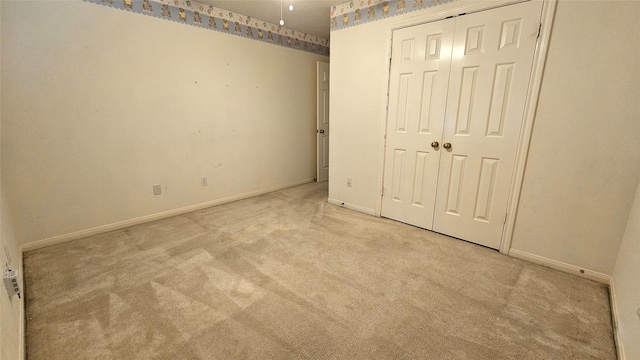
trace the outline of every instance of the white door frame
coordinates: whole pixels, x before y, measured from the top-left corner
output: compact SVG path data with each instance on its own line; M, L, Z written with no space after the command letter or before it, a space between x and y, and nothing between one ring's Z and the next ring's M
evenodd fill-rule
M529 0L533 1L543 1L539 39L536 45L528 92L526 98L524 116L519 138L513 175L510 187L506 221L504 226L500 248L501 253L508 254L511 246L516 216L523 180L535 115L550 38L551 31L557 0ZM386 33L387 54L385 59L389 68L391 59L392 35L394 30L402 28L440 20L464 13L471 13L522 2L527 0L490 0L470 2L462 1L451 3L451 8L442 5L433 8L434 11L405 18L389 24ZM376 203L375 215L381 217L385 150L386 143L383 139L380 151L381 164L378 170L378 182L379 196ZM387 104L383 104L386 116L380 124L381 128L380 133L386 136L387 120L388 115ZM388 84L390 76L388 71L385 75Z

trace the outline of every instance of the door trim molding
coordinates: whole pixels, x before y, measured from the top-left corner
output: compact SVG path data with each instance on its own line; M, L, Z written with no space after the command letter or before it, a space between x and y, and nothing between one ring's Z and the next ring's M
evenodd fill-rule
M551 30L556 8L557 0L528 0L532 1L543 1L543 6L540 21L541 25L539 38L535 48L534 57L525 104L524 115L516 152L516 158L509 192L507 208L507 217L503 232L499 251L504 254L510 254L510 251L522 186L529 147L542 79L550 40ZM440 20L463 13L469 13L482 11L523 2L527 0L496 0L477 2L467 2L463 0L445 4L425 13L417 14L389 23L386 33L387 52L385 62L390 71L392 36L394 30ZM388 116L387 104L383 104L385 117L381 124L382 144L380 156L382 160L378 170L378 184L379 194L376 204L375 215L380 217L382 208L382 192L385 162L386 138L386 132ZM390 72L386 72L387 83L390 77Z
M557 0L544 0L541 18L541 26L539 36L539 40L536 46L533 65L530 78L530 83L525 104L525 109L523 122L514 166L514 170L507 209L507 220L504 229L500 248L500 252L504 254L510 254L516 219L528 153L539 96L550 39L552 26L556 8Z

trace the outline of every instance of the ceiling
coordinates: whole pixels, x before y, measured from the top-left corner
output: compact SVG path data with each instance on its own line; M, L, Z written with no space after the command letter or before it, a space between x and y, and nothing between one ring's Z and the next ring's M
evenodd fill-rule
M288 8L290 0L283 0L283 16L285 23L284 27L293 30L302 32L328 40L330 37L330 6L343 4L349 0L293 0L294 10L289 12ZM265 21L277 25L280 19L280 0L197 0L199 2L236 13L241 14Z

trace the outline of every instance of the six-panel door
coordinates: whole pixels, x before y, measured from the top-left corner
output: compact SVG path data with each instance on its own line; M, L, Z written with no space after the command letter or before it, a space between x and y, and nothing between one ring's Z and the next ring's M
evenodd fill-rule
M402 143L387 144L382 215L497 249L500 244L518 143L536 40L541 6L541 2L527 2L445 20L437 23L453 24L450 52L440 52L441 61L445 63L444 54L449 56L450 70L443 93L447 94L443 104L446 108L441 133L432 135L441 144L436 154L438 169L428 171L436 174L434 201L430 205L435 206L431 218L418 223L413 220L412 208L401 202L404 206L392 214L383 205L389 202L388 180L401 179L412 174L398 176L396 170L400 168L391 155L410 147L407 143L422 143L418 140L406 138ZM394 31L390 94L394 91L394 83L402 83L403 72L393 73L395 64L401 62L402 33L425 25L415 27ZM391 112L395 98L391 96L387 132L388 140L398 117ZM402 100L401 91L395 95ZM430 31L421 30L429 37Z

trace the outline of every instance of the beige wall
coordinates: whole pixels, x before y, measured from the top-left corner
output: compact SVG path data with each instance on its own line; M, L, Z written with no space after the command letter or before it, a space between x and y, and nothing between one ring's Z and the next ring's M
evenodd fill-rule
M0 360L6 360L19 359L20 355L20 324L19 317L22 314L20 310L23 306L23 301L16 296L9 297L4 284L0 284ZM20 266L19 251L19 247L13 235L11 217L7 210L4 185L2 182L2 177L3 173L1 164L2 151L0 146L0 263L4 272L5 265L11 269L19 271L19 276L22 276ZM0 137L2 132L2 106L0 102ZM2 8L0 5L0 37L2 32ZM3 47L0 47L0 68L2 68L2 57ZM2 91L3 85L0 81L0 94Z
M14 220L15 238L22 244L225 198L284 186L313 178L315 174L315 61L328 61L326 57L84 2L22 2L2 2L2 116L3 120L2 147L3 184ZM152 184L162 183L163 195L153 196ZM200 176L207 176L209 186L200 186Z
M640 101L640 66L637 61L640 56L640 2L632 1L615 2L607 1L559 1L557 8L530 149L513 239L512 248L606 274L611 275L640 175Z
M20 349L20 324L19 317L22 315L20 310L23 306L23 298L21 299L16 296L9 297L4 284L0 284L0 360L6 360L19 359ZM0 199L1 203L0 216L0 259L3 269L5 264L9 264L9 268L13 270L18 270L20 278L22 275L20 268L19 248L12 231L11 217L7 210L4 184L0 184L1 192Z
M640 136L639 67L636 59L640 58L639 22L635 18L640 11L640 2L580 1L559 0L532 138L520 203L516 220L512 248L551 261L611 276L640 172L640 153L637 140ZM458 1L418 12L332 32L331 43L331 115L332 127L329 196L333 201L374 214L379 207L382 171L386 94L388 73L389 29L394 23L418 21L420 14L436 14L468 2ZM353 187L346 187L346 177L353 177Z
M16 245L239 194L314 177L315 61L327 58L86 3L70 2L2 2L2 110L2 243L17 253ZM629 21L638 11L638 2L570 2L559 1L512 247L526 252L622 278L630 274L617 252L626 227L625 245L635 232L626 223L640 174L638 87L638 23ZM388 24L421 15L417 13L332 32L330 197L372 213L379 204L389 47ZM12 321L18 317L15 303L9 304L1 298L2 359L12 359L18 332ZM150 185L162 182L164 195L154 198ZM209 187L198 185L203 174L209 177ZM424 11L445 11L456 3ZM353 177L353 187L346 187L346 177Z
M50 2L30 1L8 2L1 3L1 134L2 240L16 267L19 246L42 240L223 199L280 187L311 179L315 176L315 70L317 61L328 61L325 57L80 1ZM18 359L20 305L16 296L10 300L0 289L1 359ZM154 197L151 185L162 183L163 195ZM200 176L208 176L209 186L200 186ZM7 257L1 249L3 263Z
M329 198L366 212L374 213L381 184L381 175L380 168L382 157L387 80L385 74L389 67L386 55L386 27L377 25L381 21L332 32L331 39L330 108L331 133L330 138ZM352 187L347 187L347 178L352 178Z
M624 355L623 359L640 359L640 315L637 311L640 311L640 241L640 183L635 196L631 212L628 219L623 239L620 246L613 274L614 286L614 297L618 313L618 322L617 326L623 349Z

